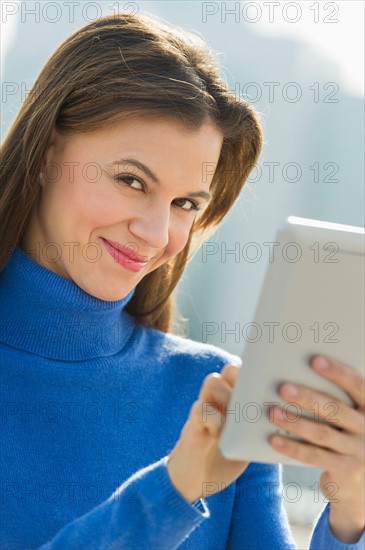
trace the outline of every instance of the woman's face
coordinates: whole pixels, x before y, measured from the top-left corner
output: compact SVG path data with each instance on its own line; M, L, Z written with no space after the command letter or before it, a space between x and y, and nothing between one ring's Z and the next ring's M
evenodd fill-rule
M44 162L40 200L34 209L20 246L36 262L67 279L73 281L86 292L100 299L112 301L125 297L145 275L179 253L184 247L197 212L194 208L195 203L201 208L206 208L210 184L219 158L223 137L217 129L208 123L195 132L188 131L183 125L172 119L138 116L117 123L101 131L65 137L55 131Z

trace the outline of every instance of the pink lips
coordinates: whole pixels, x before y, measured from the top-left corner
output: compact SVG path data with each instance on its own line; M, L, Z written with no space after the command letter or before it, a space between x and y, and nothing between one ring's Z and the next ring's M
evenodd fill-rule
M126 268L131 271L136 272L140 271L146 266L148 262L148 258L141 261L137 261L136 258L146 258L140 256L135 253L128 255L120 250L120 245L118 249L111 244L111 242L103 238L101 238L106 248L111 255L118 264Z

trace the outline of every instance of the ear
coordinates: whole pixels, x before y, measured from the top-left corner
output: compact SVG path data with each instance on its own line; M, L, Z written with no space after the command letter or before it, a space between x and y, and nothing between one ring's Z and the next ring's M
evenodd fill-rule
M58 134L57 130L53 127L49 141L49 146L53 146L56 143Z
M41 170L39 176L39 181L41 186L44 187L46 177L47 173L47 166L51 160L57 141L57 131L53 128L50 136L46 152L42 163Z

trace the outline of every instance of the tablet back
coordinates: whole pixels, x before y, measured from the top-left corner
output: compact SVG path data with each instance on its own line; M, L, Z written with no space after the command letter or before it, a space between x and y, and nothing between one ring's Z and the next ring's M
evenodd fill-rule
M254 319L245 335L246 342L242 358L243 364L232 395L219 443L219 447L223 455L230 459L305 465L275 451L268 442L268 437L276 432L286 434L270 421L268 405L275 402L297 416L303 415L318 420L318 404L314 403L311 412L305 412L293 402L290 406L279 397L276 390L280 383L287 381L305 385L328 395L328 414L324 421L336 425L336 406L333 402L332 396L352 403L348 395L342 390L313 371L309 365L309 358L315 354L324 354L364 372L364 303L364 229L291 216L280 225L272 249L274 253L270 259Z

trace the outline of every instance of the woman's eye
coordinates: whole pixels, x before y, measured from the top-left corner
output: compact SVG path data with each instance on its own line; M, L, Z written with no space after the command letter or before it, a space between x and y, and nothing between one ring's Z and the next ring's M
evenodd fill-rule
M130 175L120 175L116 176L117 181L120 181L124 183L129 187L131 187L133 186L129 183L126 182L136 182L142 187L139 187L143 189L143 185L141 181L134 176Z
M179 207L183 210L190 211L196 211L200 209L198 203L189 199L176 199L176 202L179 202L183 204L187 203L190 207L189 208L181 207Z
M174 201L176 203L180 203L179 206L180 209L188 212L192 211L196 211L200 210L199 202L198 204L195 200L181 198ZM138 189L143 189L144 185L139 179L132 175L122 174L114 177L116 180L123 183L129 187L134 188L130 182L137 182L141 187ZM180 206L181 205L188 205L188 207Z

